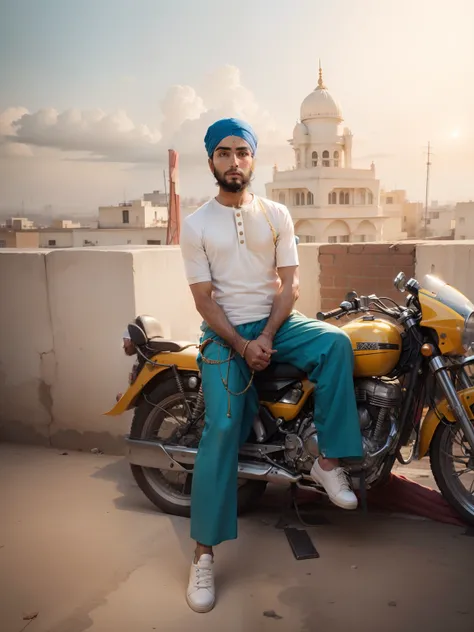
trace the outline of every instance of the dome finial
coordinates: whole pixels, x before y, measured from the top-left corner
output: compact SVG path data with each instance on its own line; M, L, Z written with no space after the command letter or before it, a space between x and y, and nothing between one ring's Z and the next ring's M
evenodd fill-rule
M321 61L319 58L319 71L318 88L321 89L326 89L326 87L323 81L322 70Z

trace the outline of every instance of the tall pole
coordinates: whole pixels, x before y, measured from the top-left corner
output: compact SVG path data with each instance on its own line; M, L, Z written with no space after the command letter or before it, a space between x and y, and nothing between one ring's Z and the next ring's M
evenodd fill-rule
M429 189L429 185L430 171L431 161L430 163L431 153L430 142L428 142L427 162L426 164L427 168L426 175L425 203L424 226L424 237L427 238L427 223L428 209Z
M169 212L169 204L167 190L167 189L166 170L164 168L163 171L164 184L164 188L166 204Z

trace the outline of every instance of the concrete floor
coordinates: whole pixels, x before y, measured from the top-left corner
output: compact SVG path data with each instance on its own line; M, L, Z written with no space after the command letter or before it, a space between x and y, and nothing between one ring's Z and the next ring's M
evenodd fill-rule
M376 514L350 513L335 509L322 510L329 523L308 530L321 557L315 560L295 561L282 530L275 528L286 493L272 490L260 509L240 521L240 540L218 547L215 566L218 584L218 603L212 614L196 615L185 604L184 594L193 547L188 537L189 520L159 514L134 484L125 462L118 457L69 452L3 444L0 449L0 632L84 632L210 631L229 632L311 632L316 631L411 632L417 630L468 632L474 631L472 568L474 561L474 538L464 535L465 529L419 520ZM413 467L409 471L424 484L429 484L428 472ZM282 619L268 618L262 613L273 609ZM22 620L25 613L39 612L33 621Z

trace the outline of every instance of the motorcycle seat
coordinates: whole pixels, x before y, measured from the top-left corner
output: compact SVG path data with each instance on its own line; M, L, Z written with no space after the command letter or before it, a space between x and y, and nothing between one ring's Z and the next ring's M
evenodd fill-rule
M262 371L256 372L253 379L257 382L266 382L281 379L290 379L301 380L307 377L306 373L300 370L291 364L272 362L267 368Z
M171 340L161 339L157 339L153 340L149 340L146 344L146 348L156 353L169 352L177 352L181 350L182 346L178 343Z

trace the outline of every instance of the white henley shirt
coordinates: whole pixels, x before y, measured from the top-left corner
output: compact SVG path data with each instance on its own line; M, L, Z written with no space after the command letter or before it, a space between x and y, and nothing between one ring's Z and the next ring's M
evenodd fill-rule
M186 218L181 229L180 243L187 279L190 285L203 282L212 282L214 299L222 308L233 326L257 321L269 316L275 295L280 285L277 268L298 265L298 256L292 219L286 206L272 201L260 198L266 210L267 219L255 195L252 202L239 208L227 207L212 199ZM276 234L276 246L269 223L274 227Z

